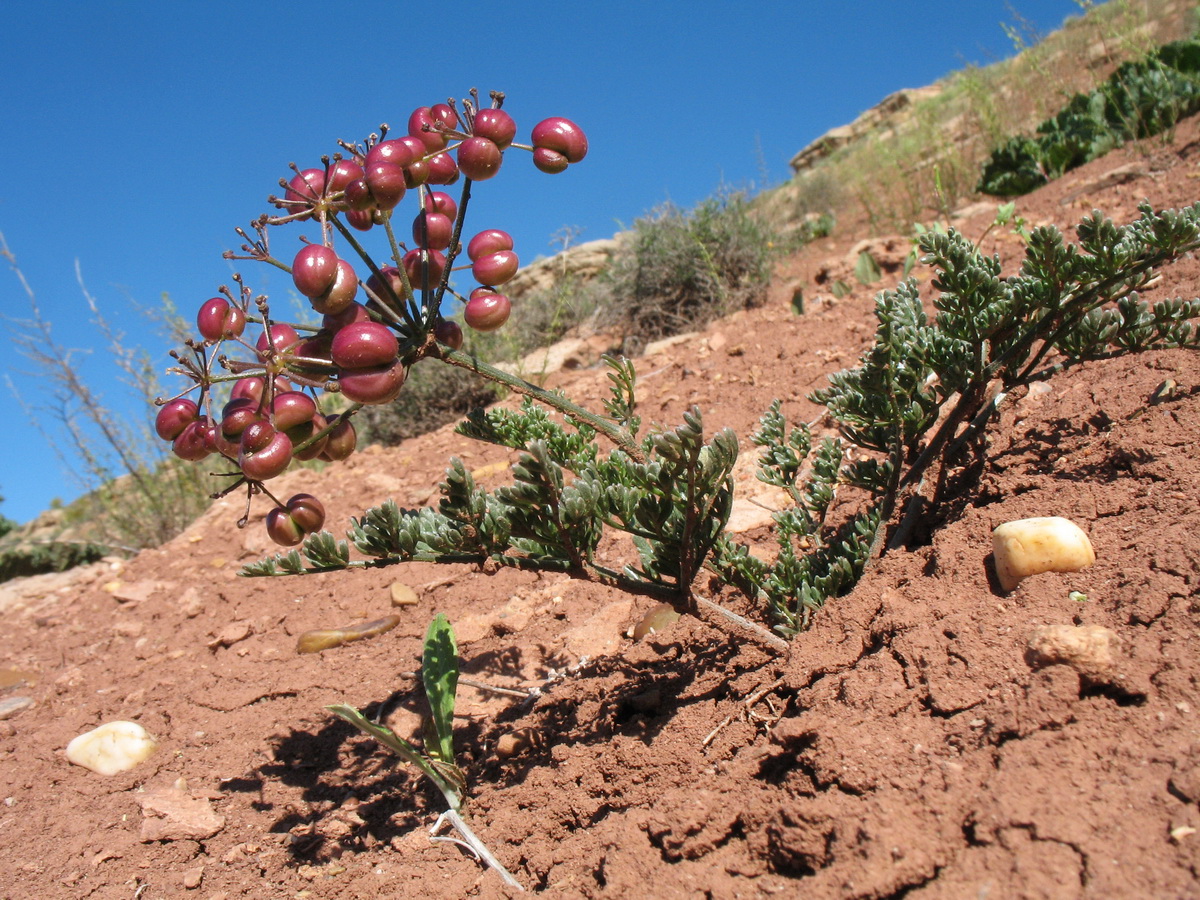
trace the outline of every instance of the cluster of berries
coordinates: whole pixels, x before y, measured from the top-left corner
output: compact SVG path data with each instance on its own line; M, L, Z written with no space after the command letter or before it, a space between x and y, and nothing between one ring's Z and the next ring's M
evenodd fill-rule
M302 336L295 326L271 320L265 298L252 298L248 289L207 300L196 315L201 342L190 342L193 359L174 354L200 391L199 401L181 396L161 404L155 428L180 459L199 460L216 453L237 466L238 483L271 496L262 483L282 473L293 459L342 460L355 449L354 405L339 414L321 412L320 391L339 393L354 404L382 404L397 399L410 366L425 356L442 356L463 346L461 326L442 316L441 301L447 292L463 301L463 322L481 333L500 328L510 317L511 301L500 290L519 270L512 236L494 228L476 233L465 245L470 271L478 286L465 298L448 287L472 184L496 176L510 147L531 151L536 168L554 174L583 159L588 149L585 133L569 120L554 116L535 125L529 145L514 144L518 127L494 92L492 109L480 109L474 91L459 111L452 102L413 110L405 137L389 138L385 127L363 145L339 143L350 155L323 158L322 168L294 169L283 196L268 198L284 214L255 221L260 240L242 246L248 256L290 271L295 287L322 317L321 327ZM324 525L324 509L316 497L301 493L276 505L266 520L271 538L284 546L293 546ZM317 221L322 242L304 244L289 264L270 255L265 228L298 221ZM364 232L382 225L395 252L391 265L376 265L342 223ZM395 238L392 213L410 189L420 193L419 209L412 222L410 247ZM372 272L365 282L333 246L334 231L340 231ZM220 350L232 343L252 352L253 361L232 361ZM213 387L232 380L232 393L217 415ZM261 323L264 329L253 346L243 336L249 322ZM461 200L432 187L454 184L464 178ZM233 374L214 374L215 362Z

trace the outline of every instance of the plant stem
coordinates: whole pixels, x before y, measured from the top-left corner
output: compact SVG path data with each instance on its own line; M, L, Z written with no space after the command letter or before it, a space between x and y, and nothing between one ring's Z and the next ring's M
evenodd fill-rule
M528 396L573 418L585 422L607 437L632 459L637 462L644 462L644 456L640 448L626 429L622 428L606 417L599 416L572 402L562 395L531 384L523 379L488 364L467 352L439 347L437 355L445 362L474 372L492 381L502 384L517 393Z
M451 808L441 814L430 831L430 839L435 841L440 840L455 840L451 838L439 837L435 834L443 821L448 822L462 837L462 842L468 846L484 864L497 872L505 883L524 893L524 888L499 862L457 812Z

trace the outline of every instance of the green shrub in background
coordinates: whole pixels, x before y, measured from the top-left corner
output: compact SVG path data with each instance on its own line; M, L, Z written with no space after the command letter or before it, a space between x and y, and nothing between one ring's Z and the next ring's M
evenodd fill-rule
M68 508L64 521L77 541L64 543L63 547L100 546L105 553L133 551L162 544L185 529L211 502L205 473L170 456L155 433L153 416L132 419L114 412L98 389L86 382L76 362L78 351L59 344L11 250L0 232L0 255L8 264L29 300L26 318L10 318L10 308L4 314L8 340L29 365L27 382L33 390L28 399L10 382L9 387L29 419L63 463L65 471L88 492ZM105 342L106 351L128 385L149 404L162 391L148 354L130 346L87 288L77 264L76 278L92 324ZM188 335L188 327L166 297L159 324L169 335ZM78 554L79 550L56 550L48 557L44 551L34 554L46 572Z
M722 192L687 211L668 203L635 222L631 235L615 256L607 277L610 299L601 313L601 322L625 335L625 353L633 353L650 341L696 329L734 311L763 303L775 253L780 249L777 234L753 213L744 192Z
M16 528L18 523L0 514L0 537L2 537ZM4 502L3 496L0 496L0 505Z
M44 543L21 542L0 546L0 583L16 578L52 572L58 572L101 560L112 552L110 547L88 542L51 541Z
M1165 45L1143 59L1121 65L1103 85L1088 94L1076 94L1056 116L1041 123L1035 137L1017 136L1000 146L987 161L978 189L982 193L999 196L1022 195L1127 141L1152 136L1171 127L1182 118L1200 110L1200 40L1186 40Z

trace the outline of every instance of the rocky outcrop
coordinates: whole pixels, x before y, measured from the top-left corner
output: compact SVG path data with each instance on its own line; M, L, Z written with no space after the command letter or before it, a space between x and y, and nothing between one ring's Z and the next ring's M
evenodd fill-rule
M537 260L520 270L514 278L505 285L505 293L514 299L529 294L550 289L559 280L569 277L585 280L594 277L604 270L612 259L622 239L619 235L613 238L596 240L572 247L552 257Z
M912 120L911 111L914 104L938 96L942 91L941 83L921 88L901 90L889 95L882 101L861 114L851 123L830 130L804 148L791 159L790 165L797 174L804 172L839 149L860 140L868 135L879 137L890 137L903 132Z

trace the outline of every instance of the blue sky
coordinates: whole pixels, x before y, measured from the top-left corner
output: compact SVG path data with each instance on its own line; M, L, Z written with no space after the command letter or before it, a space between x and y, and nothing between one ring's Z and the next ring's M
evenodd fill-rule
M341 139L361 139L385 121L402 132L411 109L465 95L469 88L504 90L522 141L540 118L561 114L580 124L590 139L589 158L557 177L538 174L523 154L508 154L499 177L477 185L470 226L504 228L525 262L552 252L551 238L564 227L579 229L579 241L607 237L665 199L689 207L723 184L756 189L788 179L790 157L812 140L899 89L924 85L968 63L986 64L1014 53L1002 25L1024 22L1046 33L1080 10L1075 0L992 0L723 2L566 4L559 2L339 3L116 2L91 4L49 1L8 11L0 44L0 141L8 172L0 182L0 228L62 345L90 352L78 358L82 373L118 417L152 415L119 382L75 282L75 262L104 313L165 367L169 345L135 307L156 307L165 291L189 317L233 271L220 253L240 243L233 230L264 210L290 160L311 167ZM33 404L46 402L43 388L7 339L0 341L0 416L8 425L0 460L0 514L25 522L58 498L70 501L84 489L33 427L4 379ZM17 319L28 314L28 301L14 273L0 266L0 313ZM263 265L240 264L253 288L286 296L291 280Z

